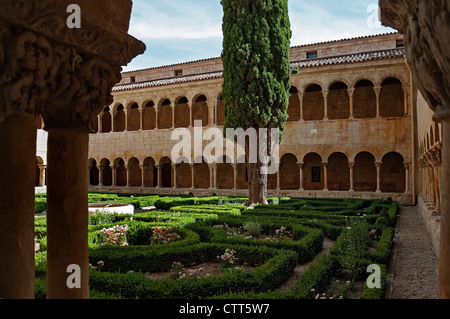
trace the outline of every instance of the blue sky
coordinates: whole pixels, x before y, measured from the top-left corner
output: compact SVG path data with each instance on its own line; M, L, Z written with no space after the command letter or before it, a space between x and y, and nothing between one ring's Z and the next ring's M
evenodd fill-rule
M147 53L134 59L128 66L124 67L124 71L134 70L179 63L195 60L220 56L222 49L222 32L221 28L223 12L219 0L133 0L133 9L130 24L129 33L147 44ZM376 16L377 0L289 0L289 12L293 34L291 41L292 46L391 32L395 31L377 24Z

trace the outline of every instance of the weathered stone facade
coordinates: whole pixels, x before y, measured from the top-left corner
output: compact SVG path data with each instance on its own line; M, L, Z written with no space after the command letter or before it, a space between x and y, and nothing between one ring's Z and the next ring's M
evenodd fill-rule
M411 75L406 63L402 34L381 35L295 47L291 49L292 74L291 79L292 88L285 134L280 149L280 172L269 176L269 195L288 196L365 198L392 198L404 204L413 204L417 193L416 170L417 166L414 151L413 115L417 106L413 97L417 94L411 82ZM137 193L177 193L247 195L246 164L186 163L174 163L171 158L172 147L178 142L170 139L175 128L186 127L192 132L195 120L202 120L204 129L215 127L222 129L224 121L221 97L222 67L220 58L211 59L124 73L122 80L113 90L114 102L106 107L93 125L96 132L90 136L89 164L91 191ZM194 163L193 154L189 160Z

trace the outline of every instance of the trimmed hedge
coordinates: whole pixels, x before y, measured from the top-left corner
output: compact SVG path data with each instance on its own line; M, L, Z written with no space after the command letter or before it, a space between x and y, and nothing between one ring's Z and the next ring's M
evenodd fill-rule
M100 291L115 291L123 298L156 299L190 299L207 298L218 294L240 289L247 291L260 292L273 289L284 282L296 266L297 255L293 251L277 250L264 247L233 246L218 244L200 244L189 247L179 247L175 249L164 249L147 257L153 265L150 269L168 270L169 266L175 261L179 261L185 265L191 262L200 262L213 261L228 248L236 250L238 258L251 264L261 263L263 264L251 271L208 277L198 278L189 277L176 280L152 280L140 273L110 273L102 271L90 270L90 288ZM128 270L127 266L120 271Z

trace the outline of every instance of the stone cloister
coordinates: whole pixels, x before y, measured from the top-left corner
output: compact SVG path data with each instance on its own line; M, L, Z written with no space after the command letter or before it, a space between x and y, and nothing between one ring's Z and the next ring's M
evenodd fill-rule
M84 0L78 1L81 9L81 29L69 29L66 23L68 17L67 8L73 1L28 0L24 1L0 1L0 175L2 179L0 189L0 298L23 299L34 298L35 291L34 250L34 202L36 178L36 153L37 127L42 116L48 136L48 150L46 159L48 252L47 257L47 298L89 298L88 273L88 245L87 240L88 222L88 178L85 174L89 148L89 136L92 121L103 108L112 101L111 89L120 80L121 66L130 62L135 56L144 52L145 45L127 34L132 4L131 0L113 0L98 2ZM69 265L79 265L81 289L69 289L66 283ZM43 179L43 160L38 174Z

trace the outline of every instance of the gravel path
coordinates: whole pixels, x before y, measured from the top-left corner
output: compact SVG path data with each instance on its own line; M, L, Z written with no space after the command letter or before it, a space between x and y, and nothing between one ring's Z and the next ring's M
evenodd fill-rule
M402 206L399 215L396 227L395 242L388 274L387 298L394 299L437 299L438 275L438 260L433 251L431 241L421 218L416 207L410 207Z

